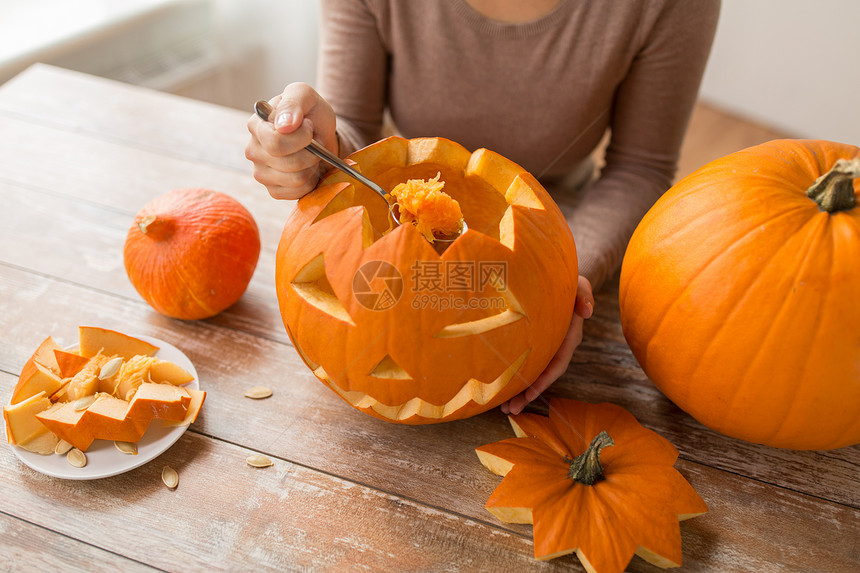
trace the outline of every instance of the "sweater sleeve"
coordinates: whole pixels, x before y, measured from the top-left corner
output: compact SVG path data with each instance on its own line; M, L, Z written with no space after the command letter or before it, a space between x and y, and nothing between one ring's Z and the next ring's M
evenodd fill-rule
M337 117L337 130L341 144L340 155L344 156L381 138L389 62L388 51L380 34L380 19L384 17L384 6L372 7L364 0L322 0L321 5L321 22L317 90L332 105Z
M585 193L574 212L567 216L577 244L580 274L588 278L596 291L615 272L621 263L628 242L639 221L658 198L671 186L676 170L682 142L692 112L715 32L719 10L719 0L674 0L665 3L644 40L615 96L610 123L611 135L600 176Z

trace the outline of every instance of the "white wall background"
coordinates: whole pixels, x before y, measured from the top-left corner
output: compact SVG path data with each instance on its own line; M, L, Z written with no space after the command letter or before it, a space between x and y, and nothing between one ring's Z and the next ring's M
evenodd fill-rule
M231 68L232 99L236 106L250 109L249 105L261 98L268 99L281 92L288 83L299 81L313 83L315 77L318 34L319 0L213 0L220 32L222 48Z
M790 136L833 140L860 146L860 0L723 0L717 35L700 94L702 99L745 117L785 132Z

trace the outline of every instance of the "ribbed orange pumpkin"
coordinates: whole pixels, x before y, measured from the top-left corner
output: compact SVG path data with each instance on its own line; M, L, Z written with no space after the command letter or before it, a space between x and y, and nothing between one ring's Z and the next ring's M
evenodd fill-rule
M437 138L407 140L393 136L350 156L362 172L388 190L407 180L434 178L438 172L446 193L458 201L469 229L440 254L410 223L388 231L387 205L379 196L339 172L329 174L313 192L299 200L284 229L277 254L276 283L283 322L298 352L317 377L355 408L388 421L412 424L439 422L471 416L501 404L532 384L557 350L571 321L577 281L576 255L572 235L561 212L535 178L514 163L488 150L469 151L454 142Z
M169 317L192 320L214 316L238 301L246 289L255 269L261 248L259 230L251 214L237 201L225 193L204 189L176 189L153 200L138 213L128 233L124 248L125 267L130 280L139 293L156 311Z
M640 425L633 415L619 406L607 403L593 404L554 397L549 403L549 417L526 413L508 417L517 437L477 447L476 452L483 465L504 479L491 495L484 507L505 523L533 523L535 558L548 560L575 552L588 573L624 572L634 553L651 563L663 568L680 566L682 558L679 522L708 512L707 505L674 466L679 451L663 437Z
M646 374L674 403L710 428L743 440L791 449L830 449L860 443L860 211L855 204L860 188L860 147L814 140L778 140L734 153L706 165L678 183L659 200L641 222L631 240L623 262L620 288L621 322L626 339Z

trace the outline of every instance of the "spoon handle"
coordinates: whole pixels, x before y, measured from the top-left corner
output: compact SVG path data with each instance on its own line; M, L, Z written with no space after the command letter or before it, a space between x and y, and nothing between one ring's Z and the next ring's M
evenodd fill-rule
M312 139L310 143L305 149L320 159L345 172L374 191L387 200L387 192L377 184L365 176L339 157L331 152L316 140ZM255 103L254 109L257 115L266 122L270 122L270 117L273 110L270 104L264 100L260 100Z
M305 149L322 160L345 172L357 180L370 188L387 200L386 196L387 194L380 186L365 176L339 157L331 152L317 141L312 139L310 143Z

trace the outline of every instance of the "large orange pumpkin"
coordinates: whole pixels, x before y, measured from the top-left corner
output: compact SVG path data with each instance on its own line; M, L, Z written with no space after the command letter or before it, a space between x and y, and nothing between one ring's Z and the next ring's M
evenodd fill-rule
M646 374L671 400L709 428L743 440L791 449L829 449L860 443L860 219L855 197L860 193L860 147L823 141L778 140L734 153L706 165L674 185L645 216L630 241L622 267L620 290L621 322L627 341Z
M214 316L238 301L248 286L257 264L261 246L259 230L253 216L238 201L225 193L205 189L193 188L172 190L148 203L137 215L128 232L124 250L124 261L128 277L139 293L156 311L169 317L191 320Z
M316 190L299 200L283 231L277 255L276 282L282 318L297 351L316 376L356 409L391 422L418 424L465 418L499 405L528 387L546 366L564 338L572 316L578 274L574 242L563 215L537 180L516 164L489 150L470 152L456 143L440 138L405 139L393 136L350 155L360 171L388 190L410 179L431 179L439 172L447 193L459 202L469 230L443 250L440 242L433 246L409 223L388 232L387 203L364 186L336 171L321 181Z

